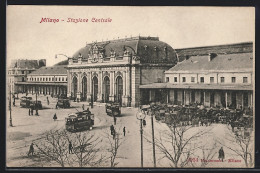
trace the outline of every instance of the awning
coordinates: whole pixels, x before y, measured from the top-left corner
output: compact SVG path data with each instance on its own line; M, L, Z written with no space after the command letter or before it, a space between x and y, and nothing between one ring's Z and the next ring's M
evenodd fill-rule
M253 90L253 86L251 85L242 85L244 84L238 85L240 84L232 85L214 84L181 84L163 83L155 83L151 84L141 85L138 87L141 89L177 89L193 89L210 90Z
M61 83L47 82L43 83L37 82L15 82L15 85L39 85L43 86L41 85L47 86L51 86L49 85L54 86L67 86L67 83L63 83L65 82Z

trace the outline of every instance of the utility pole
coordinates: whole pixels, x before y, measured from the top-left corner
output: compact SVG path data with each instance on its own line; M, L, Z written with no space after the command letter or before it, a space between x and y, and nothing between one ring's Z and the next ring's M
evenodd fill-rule
M154 127L153 118L154 112L151 113L151 118L152 132L153 148L153 153L154 167L156 167L156 162L155 149L154 133Z
M143 119L144 119L146 115L140 111L141 112L137 112L136 116L139 121L140 119L140 129L141 143L141 167L143 167Z
M143 169L143 121L144 120L140 119L140 128L141 142L141 166Z
M11 108L11 96L12 98L11 93L11 86L10 88L10 94L9 103L10 117L10 127L13 127L12 121Z

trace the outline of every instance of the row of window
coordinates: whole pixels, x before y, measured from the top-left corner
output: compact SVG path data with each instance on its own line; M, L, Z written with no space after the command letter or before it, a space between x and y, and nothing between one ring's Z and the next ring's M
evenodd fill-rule
M248 83L248 77L243 77L243 83ZM221 83L225 83L225 77L220 77L220 81ZM231 77L231 81L232 83L236 83L236 77ZM204 83L204 77L200 77L200 83ZM214 83L214 77L210 77L210 83ZM186 77L182 77L182 82L185 83L186 81ZM195 77L191 77L191 82L195 82ZM177 77L174 77L174 82L178 82ZM166 82L169 82L169 77L166 77Z
M54 77L56 78L52 77L44 77L46 78L42 77L44 78L40 77L35 78L37 77L32 78L31 76L31 78L27 78L28 81L67 81L67 77Z
M20 71L11 70L13 71L8 71L8 74L24 74L27 72L22 70L21 73L18 72ZM33 70L28 70L28 73L31 73L32 71Z

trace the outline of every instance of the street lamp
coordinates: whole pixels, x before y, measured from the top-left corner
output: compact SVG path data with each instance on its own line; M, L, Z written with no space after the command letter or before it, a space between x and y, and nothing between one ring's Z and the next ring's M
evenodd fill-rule
M145 114L141 112L137 112L136 116L139 121L140 119L140 128L141 142L141 167L143 167L143 119L147 116Z
M9 88L10 90L9 103L10 117L10 125L9 123L10 127L13 127L12 121L11 108L11 87Z
M151 116L151 121L152 129L152 133L153 147L153 153L154 167L156 167L156 163L155 148L154 133L154 125L153 120L154 110L152 110L152 105L150 109L151 111L148 112L148 115Z

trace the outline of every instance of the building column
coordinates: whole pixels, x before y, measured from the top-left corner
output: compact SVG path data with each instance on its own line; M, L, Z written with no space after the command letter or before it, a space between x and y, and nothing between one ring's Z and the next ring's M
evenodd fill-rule
M87 72L87 101L91 102L89 101L91 101L92 87L92 77L91 72Z
M253 111L252 107L253 109L253 94L251 92L251 105L250 106Z
M186 105L186 94L185 89L183 93L184 97L183 101L184 101L183 105Z
M241 99L242 108L244 108L244 95L242 91L242 101Z
M124 106L128 106L128 97L126 93L127 91L126 87L127 85L127 76L126 71L123 71L123 90L122 105Z
M114 101L114 88L115 84L114 82L115 78L114 80L115 73L116 72L112 71L110 73L110 94L109 99L110 101Z
M228 106L227 93L227 92L226 90L225 95L225 99L226 109Z
M81 97L81 81L82 83L81 78L81 72L79 72L78 75L78 79L77 83L78 81L77 86L77 99L79 99L80 101Z
M204 101L203 105L205 106L206 98L206 92L204 90Z
M103 89L103 79L102 81L103 78L102 71L99 71L98 78L98 94L97 98L98 96L97 101L102 102L102 97L103 91L102 87Z
M71 97L71 72L70 74L69 70L67 70L67 97ZM53 89L53 88L52 87L52 89ZM53 91L52 92L53 94Z

